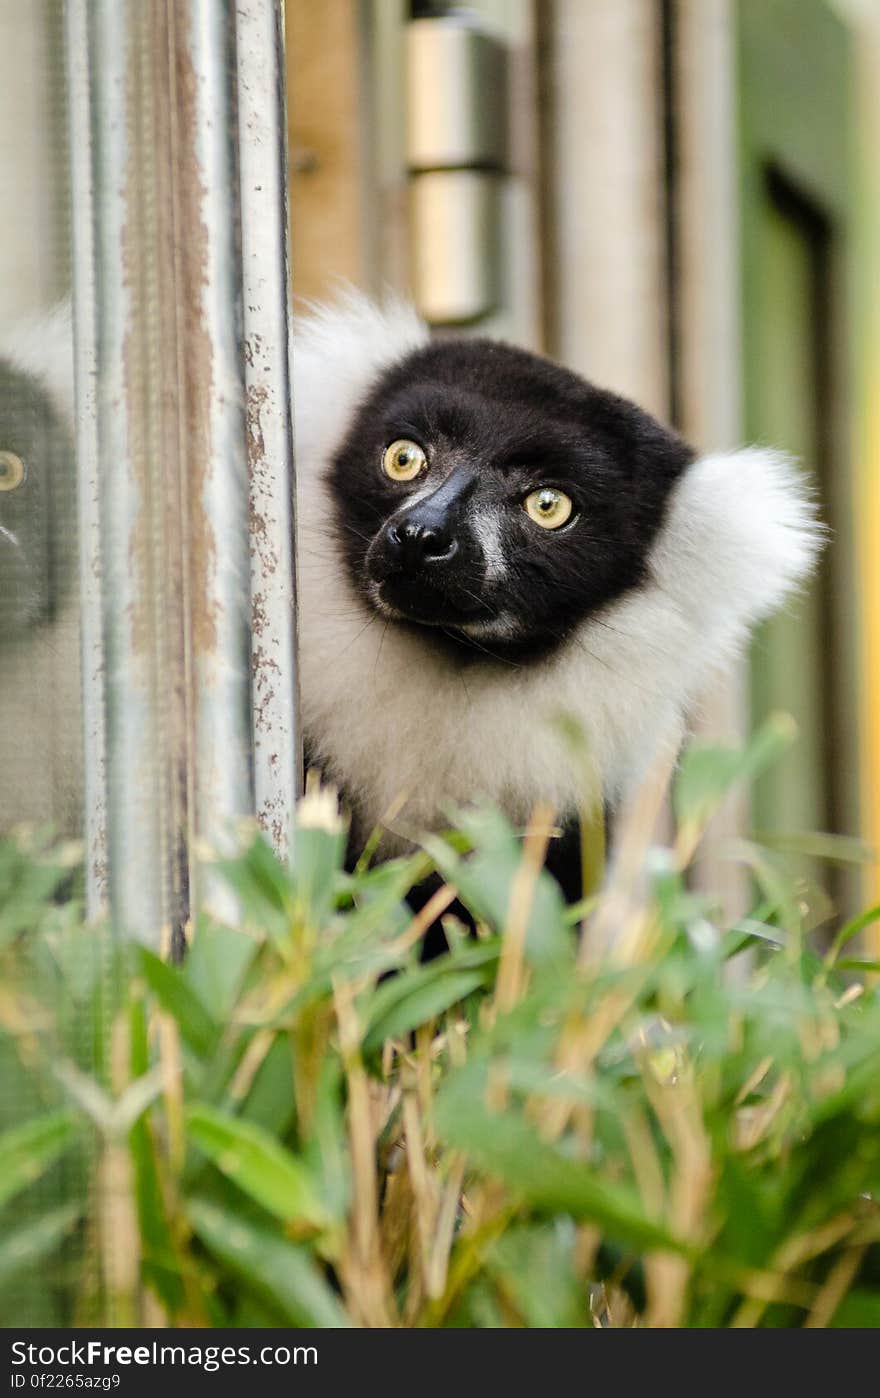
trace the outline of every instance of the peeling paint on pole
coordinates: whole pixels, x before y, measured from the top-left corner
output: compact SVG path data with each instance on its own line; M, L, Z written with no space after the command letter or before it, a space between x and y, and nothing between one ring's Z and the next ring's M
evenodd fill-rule
M189 915L195 850L200 842L221 850L238 820L253 810L250 685L248 487L242 342L234 4L229 0L95 0L90 10L89 56L93 82L96 298L98 310L98 431L100 464L111 902L118 927L128 935L179 949ZM230 916L235 908L202 872L198 900Z
M287 855L293 826L293 810L301 779L296 700L293 445L289 343L289 301L283 21L279 0L239 0L237 7L237 43L247 415L247 433L250 481L252 676L256 803L259 822L281 856Z
M68 79L72 221L72 272L74 309L75 426L76 434L81 642L83 695L82 710L87 915L94 920L105 912L107 871L106 792L106 741L104 711L104 659L102 623L98 446L96 412L96 338L94 282L94 242L92 220L94 193L90 131L90 77L88 55L87 0L68 0L66 11L66 42Z

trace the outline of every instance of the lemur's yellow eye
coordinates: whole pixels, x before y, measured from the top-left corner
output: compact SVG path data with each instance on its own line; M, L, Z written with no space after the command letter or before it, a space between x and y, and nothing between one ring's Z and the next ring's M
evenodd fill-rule
M569 520L573 511L573 501L563 492L551 487L543 487L531 493L524 501L524 508L531 519L544 529L551 530L559 528Z
M402 482L411 481L424 472L427 467L427 459L424 451L415 443L406 439L399 439L390 444L385 450L382 463L385 474L393 480Z
M26 475L25 465L21 458L11 451L0 451L0 491L12 491L22 484Z

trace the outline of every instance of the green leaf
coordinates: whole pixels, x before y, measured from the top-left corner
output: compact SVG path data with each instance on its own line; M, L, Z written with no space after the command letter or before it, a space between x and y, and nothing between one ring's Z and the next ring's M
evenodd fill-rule
M0 1241L0 1283L21 1270L34 1268L55 1252L77 1223L82 1210L78 1204L67 1204L50 1211L35 1222L30 1222L10 1232L6 1232Z
M363 953L366 947L387 944L406 929L413 917L412 909L405 902L406 895L418 880L425 877L430 870L430 861L421 853L411 858L390 861L358 876L349 879L347 889L354 901L354 906L346 912L342 935Z
M109 1136L119 1136L127 1134L135 1123L150 1107L162 1090L163 1074L159 1066L131 1082L116 1099L105 1093L93 1077L81 1072L74 1064L64 1061L57 1065L55 1075L72 1099L99 1130Z
M508 921L515 877L521 865L522 841L504 816L495 809L461 812L457 819L473 846L473 853L463 859L443 839L427 836L422 842L445 879L456 887L462 902L476 917L500 933ZM565 916L565 904L558 886L547 870L541 870L533 890L529 911L526 944L526 958L537 967L567 968L574 955L574 943Z
M435 1119L438 1134L449 1145L467 1153L473 1164L500 1178L533 1207L549 1213L565 1213L578 1220L596 1223L616 1239L638 1247L662 1248L684 1253L685 1247L665 1228L645 1214L634 1191L542 1140L535 1129L514 1109L497 1112L487 1111L485 1073L473 1072L473 1066L454 1075L436 1098Z
M272 1214L285 1221L306 1222L321 1230L331 1221L315 1181L306 1166L286 1149L267 1131L256 1124L221 1112L206 1104L195 1104L188 1109L186 1116L189 1139L203 1151L226 1177Z
M186 1297L175 1254L175 1243L166 1214L166 1201L163 1193L154 1135L148 1117L144 1113L132 1125L129 1135L129 1148L134 1169L135 1195L141 1239L142 1263L145 1280L154 1287L172 1318L182 1306ZM130 1049L130 1070L135 1079L144 1079L150 1062L149 1026L144 993L132 997L129 1009Z
M802 919L791 874L782 857L764 849L756 843L744 840L735 840L730 842L727 848L732 857L748 866L751 870L761 890L769 916L779 916L786 935L795 936L801 932Z
M54 843L51 830L24 831L0 842L0 949L24 933L28 933L41 926L52 909L52 897L81 860L81 848L73 844L61 845Z
M867 1329L880 1330L880 1291L870 1291L863 1289L854 1289L844 1296L829 1322L830 1328Z
M8 1130L0 1136L0 1205L40 1177L76 1140L81 1130L79 1119L71 1111L59 1110Z
M259 834L241 855L232 859L217 859L215 867L240 901L243 922L255 933L278 943L286 940L289 934L291 916L294 903L294 888L291 870L279 860L263 836Z
M493 1245L487 1255L487 1268L508 1300L512 1302L529 1328L580 1328L591 1324L587 1302L588 1292L575 1273L575 1231L568 1220L560 1219L546 1224L519 1226L509 1229Z
M210 1058L221 1033L220 1026L210 1014L180 968L169 965L147 948L139 947L138 954L141 971L163 1008L175 1021L185 1042L201 1058Z
M498 953L498 943L494 942L491 947L484 945L469 948L452 956L445 956L386 981L372 997L369 1003L369 1016L364 1042L364 1052L371 1053L389 1039L398 1038L439 1015L480 987L490 984L494 976Z
M332 1215L341 1219L348 1208L351 1192L351 1162L344 1110L344 1089L345 1075L341 1060L335 1055L327 1054L316 1072L313 1116L307 1138L303 1144L304 1157L315 1178L321 1179L322 1194Z
M290 1041L285 1034L275 1036L251 1083L248 1093L241 1105L238 1115L269 1131L276 1137L282 1137L294 1121L296 1108L294 1090L294 1068Z
M400 1037L433 1019L491 980L491 975L484 971L452 971L428 983L420 985L396 1003L387 1014L371 1026L364 1042L364 1050L369 1053L380 1048L387 1040Z
M826 964L833 965L842 949L846 945L868 927L880 920L880 904L876 904L844 924L834 938L826 956Z
M197 931L188 950L184 968L185 979L202 1005L209 1006L212 1019L222 1025L229 1017L245 976L257 950L257 943L246 933L219 923L207 917L198 919Z
M677 823L702 829L735 783L741 780L752 779L781 756L794 740L797 729L790 715L780 713L771 716L752 737L745 748L696 742L689 745L682 756L673 791L673 807Z
M778 832L756 831L753 838L764 847L781 853L846 865L871 864L876 858L876 852L870 844L857 838L826 832Z
M336 799L331 788L325 787L320 792L307 793L297 807L294 866L296 893L301 915L309 928L317 932L325 925L332 911L344 861L347 839L347 827L339 815Z
M350 1322L338 1298L307 1250L237 1215L230 1213L203 1199L189 1201L187 1213L195 1232L214 1257L241 1279L257 1298L283 1317L288 1325L327 1328L347 1328Z

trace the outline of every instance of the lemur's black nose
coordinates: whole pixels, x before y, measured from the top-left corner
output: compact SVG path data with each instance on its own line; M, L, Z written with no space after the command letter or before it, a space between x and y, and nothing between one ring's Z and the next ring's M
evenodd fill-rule
M425 522L412 516L387 528L386 536L391 552L399 564L407 571L415 571L427 564L443 563L452 558L457 551L458 546L448 529Z

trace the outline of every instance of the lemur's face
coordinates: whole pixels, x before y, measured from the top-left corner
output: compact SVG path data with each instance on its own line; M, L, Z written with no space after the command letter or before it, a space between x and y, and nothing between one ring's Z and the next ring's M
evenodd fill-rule
M635 406L538 357L499 343L446 339L415 352L383 376L361 408L333 465L331 479L339 539L356 591L377 613L395 623L432 628L431 634L498 655L537 656L568 638L581 622L644 579L648 555L673 484L694 455L688 446Z
M75 515L72 438L45 394L30 378L0 361L0 642L26 633L35 622L51 613L58 600L61 582L69 575L74 553Z

